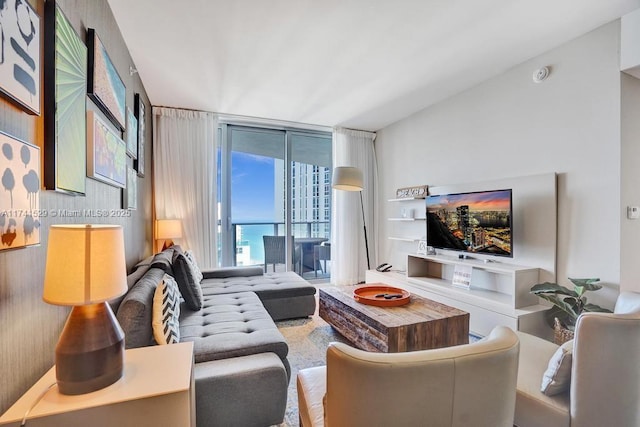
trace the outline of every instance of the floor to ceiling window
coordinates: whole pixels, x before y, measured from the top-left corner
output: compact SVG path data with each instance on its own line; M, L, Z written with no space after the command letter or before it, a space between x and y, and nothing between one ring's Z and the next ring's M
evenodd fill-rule
M314 257L314 246L326 244L330 239L331 181L331 133L293 129L278 129L222 124L219 168L220 258L222 266L259 265L264 266L266 258L268 271L273 271L273 250L262 236L285 236L279 238L284 246L281 262L276 262L275 270L292 270L300 274L328 274L319 264Z

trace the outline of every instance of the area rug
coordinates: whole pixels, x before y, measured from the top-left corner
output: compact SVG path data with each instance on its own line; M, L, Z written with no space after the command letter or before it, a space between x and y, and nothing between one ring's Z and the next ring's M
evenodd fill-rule
M289 345L288 359L291 366L291 378L288 390L288 398L284 422L279 427L297 427L299 423L296 381L297 372L301 369L326 365L326 350L329 343L333 341L342 342L349 342L319 317L316 310L315 314L309 318L284 321L277 322L278 327Z

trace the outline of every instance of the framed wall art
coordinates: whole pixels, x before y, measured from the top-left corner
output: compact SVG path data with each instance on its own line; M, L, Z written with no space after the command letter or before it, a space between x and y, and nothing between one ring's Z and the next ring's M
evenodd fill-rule
M126 88L110 58L105 48L94 29L89 28L87 32L87 41L89 61L88 93L91 98L120 131L125 129Z
M138 156L138 148L137 144L138 138L138 127L137 120L130 108L127 108L127 119L126 128L127 139L126 137L127 154L135 160Z
M0 64L0 90L21 106L28 112L36 115L40 115L40 18L26 0L5 0L0 11L0 53L2 60Z
M134 167L139 177L144 177L145 173L145 127L146 129L145 120L145 105L140 94L136 92L134 99L134 108L136 117L138 121L138 154L137 158L134 162Z
M126 188L126 165L127 159L125 142L93 111L87 111L87 149L89 154L87 164L87 176L114 186L122 188Z
M0 132L0 171L2 190L0 194L0 250L19 248L40 243L40 219L41 213L39 209L40 181L40 151L37 147L4 134Z
M54 0L45 1L44 78L45 109L49 112L44 117L44 183L46 188L76 195L84 195L86 183L86 99L87 77L87 48Z
M126 187L122 192L123 198L122 209L137 210L137 179L138 179L136 171L128 166L127 171Z

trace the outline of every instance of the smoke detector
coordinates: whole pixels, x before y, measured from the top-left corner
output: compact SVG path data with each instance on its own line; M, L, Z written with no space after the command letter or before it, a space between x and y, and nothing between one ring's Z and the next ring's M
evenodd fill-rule
M534 71L533 76L533 80L535 83L539 83L543 81L549 76L550 72L550 71L549 67L545 66Z

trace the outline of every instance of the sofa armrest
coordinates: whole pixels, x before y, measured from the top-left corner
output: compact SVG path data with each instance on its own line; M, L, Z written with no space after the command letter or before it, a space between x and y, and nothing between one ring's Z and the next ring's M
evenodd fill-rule
M222 268L218 268L206 270L201 271L203 275L203 279L210 279L221 278L236 277L259 276L263 275L263 269L260 267L224 267Z

